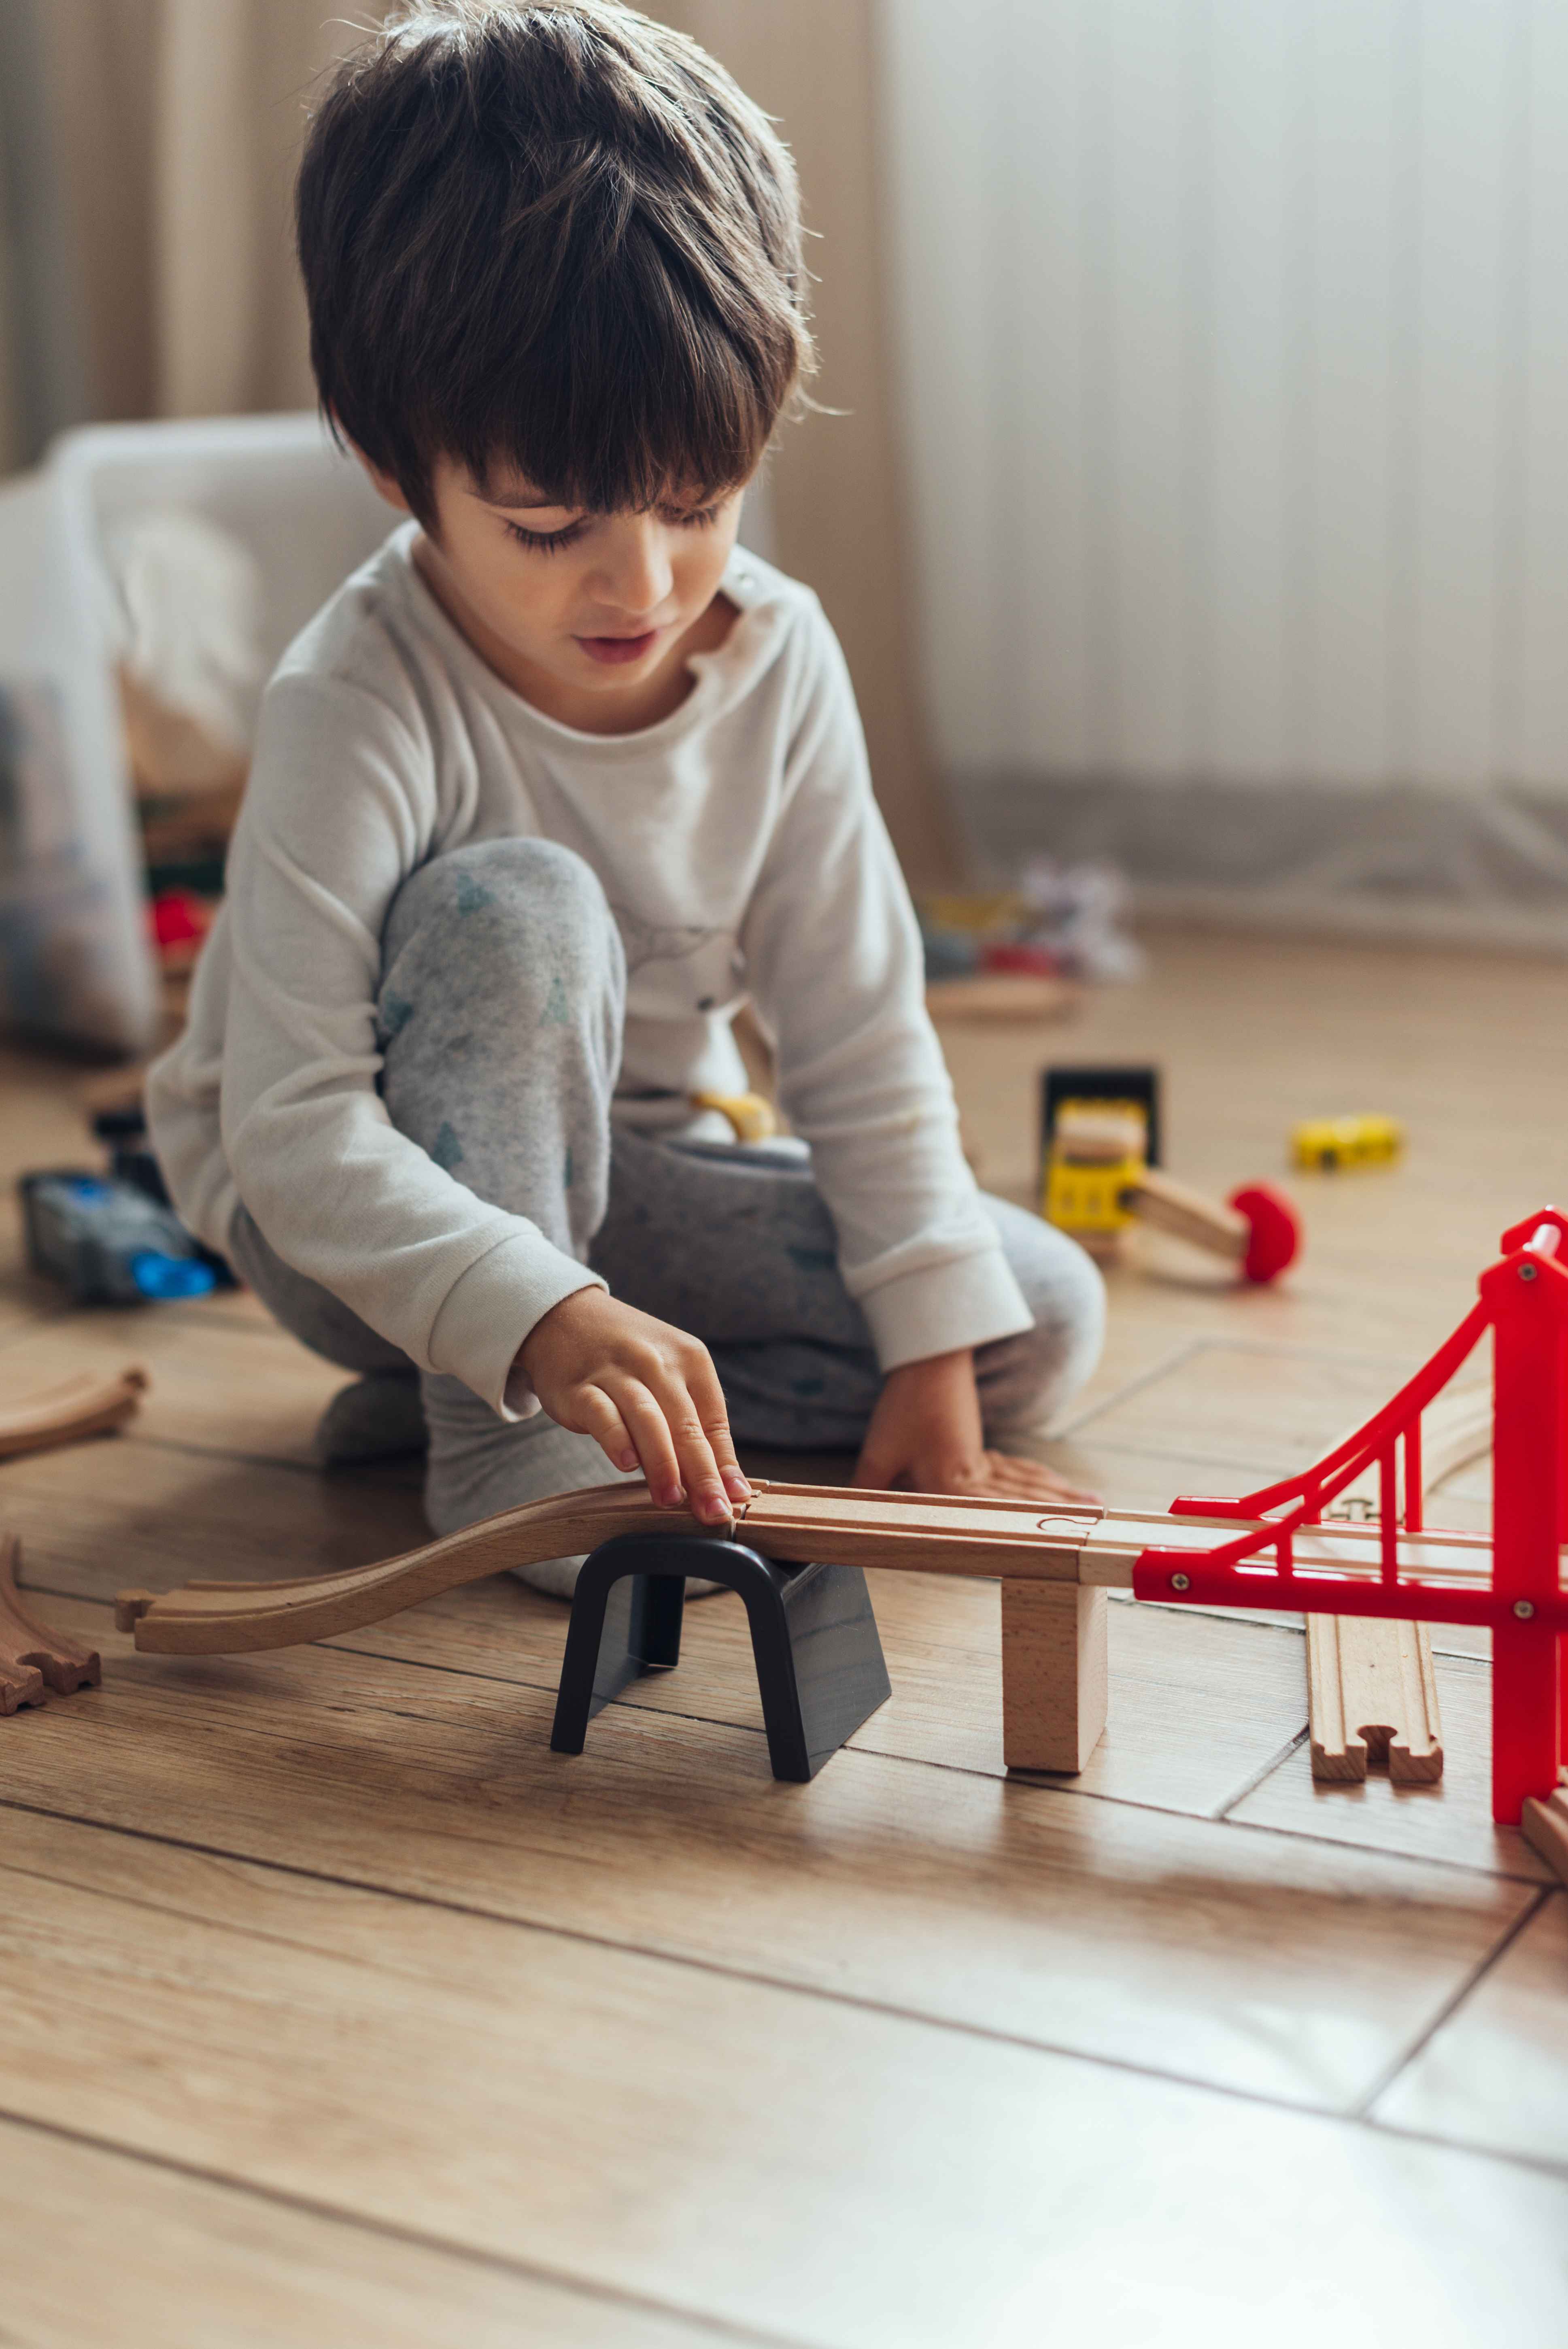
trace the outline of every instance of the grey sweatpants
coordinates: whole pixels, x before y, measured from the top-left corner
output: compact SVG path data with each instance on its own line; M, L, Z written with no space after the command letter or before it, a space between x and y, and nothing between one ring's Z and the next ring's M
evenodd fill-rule
M705 1340L713 1354L738 1442L812 1449L858 1446L882 1383L866 1322L837 1272L835 1230L799 1142L747 1145L647 1139L610 1123L626 993L622 942L597 877L571 850L534 839L472 843L420 868L397 893L386 924L377 1012L384 1102L394 1124L482 1198L531 1219L554 1244L602 1273L614 1296ZM1071 1240L1031 1215L988 1195L984 1202L1035 1319L1031 1330L977 1349L975 1368L988 1441L1040 1427L1088 1375L1102 1342L1103 1293L1097 1270ZM454 1378L422 1373L420 1396L430 1441L426 1513L441 1534L551 1492L618 1477L595 1444L542 1417L508 1423ZM277 1319L315 1352L359 1373L415 1375L410 1361L324 1288L282 1262L242 1206L231 1237L236 1265Z

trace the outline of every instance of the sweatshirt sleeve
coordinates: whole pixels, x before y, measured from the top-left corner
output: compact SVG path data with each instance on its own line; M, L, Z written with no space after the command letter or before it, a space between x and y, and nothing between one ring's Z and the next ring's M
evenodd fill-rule
M239 1196L278 1256L325 1287L422 1368L455 1375L508 1418L538 1406L512 1366L518 1346L542 1315L573 1290L602 1282L527 1219L483 1201L392 1125L377 1087L381 1062L375 1021L383 925L398 885L432 851L438 822L434 754L416 727L372 689L339 679L296 676L277 679L264 698L252 776L232 853L226 914L228 978L221 1082L222 1146Z
M951 1082L924 1006L923 953L913 908L872 789L863 739L847 667L830 626L813 603L786 762L781 809L741 937L757 1006L776 1041L780 1101L793 1126L811 1145L817 1182L835 1222L843 1281L866 1315L882 1369L1026 1330L1032 1319L962 1153Z

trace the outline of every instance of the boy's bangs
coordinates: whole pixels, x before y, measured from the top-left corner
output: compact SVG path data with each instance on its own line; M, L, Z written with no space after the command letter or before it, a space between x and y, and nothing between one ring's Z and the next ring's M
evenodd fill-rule
M530 352L505 354L490 378L490 396L452 453L481 485L511 470L556 504L597 512L645 511L668 500L699 508L743 484L758 465L797 367L792 339L758 355L772 367L762 381L752 360L759 340L753 321L749 353L666 280L652 303L647 274L640 274L638 303L630 305L611 277L602 277L568 305Z

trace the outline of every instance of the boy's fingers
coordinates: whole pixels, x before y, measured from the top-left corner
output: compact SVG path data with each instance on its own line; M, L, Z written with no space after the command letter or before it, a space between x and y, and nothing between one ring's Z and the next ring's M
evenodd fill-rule
M589 1434L597 1442L614 1465L629 1473L639 1466L638 1452L619 1411L608 1396L599 1389L591 1387L580 1390L575 1399L581 1432Z
M732 1512L718 1464L689 1394L678 1393L665 1408L692 1511L702 1522L727 1523Z
M727 1413L717 1374L709 1360L693 1377L690 1383L693 1400L725 1490L731 1503L743 1504L753 1498L752 1487L739 1466L727 1419Z
M684 1497L681 1475L667 1419L654 1394L639 1381L624 1378L605 1390L629 1433L655 1502L663 1506L678 1507Z

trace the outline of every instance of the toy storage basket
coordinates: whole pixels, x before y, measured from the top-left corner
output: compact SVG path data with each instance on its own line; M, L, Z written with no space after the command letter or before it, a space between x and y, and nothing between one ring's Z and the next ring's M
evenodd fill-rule
M143 509L177 508L196 512L233 534L253 555L263 582L262 649L268 669L327 595L386 536L395 522L353 460L337 452L314 414L93 427L62 437L38 471L0 490L0 1023L103 1051L139 1052L156 1039L159 975L147 934L142 864L114 665L111 592L102 554L104 532Z

